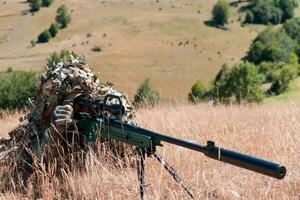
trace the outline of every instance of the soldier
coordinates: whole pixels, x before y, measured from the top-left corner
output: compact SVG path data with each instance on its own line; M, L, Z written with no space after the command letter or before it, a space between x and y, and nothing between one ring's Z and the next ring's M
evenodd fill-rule
M83 110L89 112L74 102L77 97L82 96L91 100L100 99L102 100L106 94L112 94L120 96L125 109L125 114L122 120L128 123L134 123L134 111L126 97L113 89L111 84L101 84L91 69L85 63L82 57L72 55L56 64L54 68L47 68L44 73L40 76L37 86L37 94L33 103L32 101L32 108L29 114L23 118L21 124L15 129L9 133L10 138L8 140L2 139L0 142L4 151L0 157L5 158L5 165L9 167L10 176L13 176L15 182L21 182L26 185L26 180L31 176L34 171L33 165L37 162L53 162L59 165L68 165L68 155L72 154L81 153L87 150L87 145L85 141L85 137L78 128L77 122L73 117L75 112L79 112ZM121 143L113 143L109 142L110 147L116 152L116 149L121 150L123 155L126 147ZM128 148L131 154L133 152L131 148Z

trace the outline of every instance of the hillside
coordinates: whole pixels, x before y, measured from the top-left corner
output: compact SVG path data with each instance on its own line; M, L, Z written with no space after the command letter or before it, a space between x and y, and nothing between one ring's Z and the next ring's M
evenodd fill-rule
M197 79L201 79L208 84L214 77L221 65L225 63L230 64L237 63L245 54L249 47L251 41L264 26L251 26L241 27L237 19L241 15L236 8L232 9L232 15L227 31L206 25L211 18L211 10L216 1L201 0L197 1L185 0L134 1L124 0L101 1L97 0L90 1L86 0L78 1L64 0L56 1L48 8L43 8L33 16L29 13L25 15L23 13L29 9L29 5L22 0L0 0L0 70L5 70L9 67L25 70L37 70L45 66L46 59L50 53L64 49L72 50L80 54L86 55L87 61L100 75L101 80L113 82L119 90L125 91L131 96L135 93L136 89L145 78L150 78L155 88L166 98L174 98L185 99L190 87ZM59 32L57 37L46 44L38 44L32 49L30 42L36 39L38 35L54 21L56 9L62 4L66 4L71 12L72 21L69 27ZM90 50L98 44L103 50L99 53ZM92 37L86 37L89 32Z
M282 180L278 180L257 174L207 158L199 153L174 146L165 144L163 148L159 148L159 153L163 154L167 159L189 184L197 199L285 199L293 200L299 199L300 193L300 163L299 159L300 131L300 108L292 102L284 103L273 103L269 105L220 106L202 105L197 106L185 105L167 106L146 110L138 110L138 120L144 127L170 135L204 144L209 140L214 140L218 146L224 147L284 164L287 168L287 176ZM86 165L87 172L78 171L65 173L64 181L59 181L51 174L44 177L42 185L44 199L61 199L63 194L72 199L136 199L138 195L138 184L135 168L116 169L106 158L91 156ZM148 158L146 162L146 180L147 186L146 199L186 199L186 194L172 180L153 158ZM17 124L16 118L19 114L7 116L0 121L1 135L5 135L7 131ZM19 195L4 194L8 200L14 196L18 200ZM29 190L27 195L31 196Z

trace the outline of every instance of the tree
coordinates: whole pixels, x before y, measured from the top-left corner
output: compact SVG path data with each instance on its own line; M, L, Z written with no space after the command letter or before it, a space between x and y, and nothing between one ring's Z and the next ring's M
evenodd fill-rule
M227 103L234 100L239 103L243 101L252 102L258 102L263 101L264 95L262 88L261 89L263 79L262 75L259 74L255 66L248 62L246 62L241 64L234 66L231 70L226 67L228 66L223 66L216 78L212 86L210 93L211 97L215 100L215 102Z
M136 94L134 97L134 105L138 107L146 107L150 106L151 107L155 106L159 103L160 99L160 97L159 93L153 90L149 79L146 79L138 89Z
M70 23L71 19L70 15L68 14L68 10L66 6L64 5L63 5L59 7L56 14L56 21L60 26L61 28L65 28Z
M36 12L40 9L41 5L41 0L30 0L29 4L30 8L31 13L32 12Z
M264 96L264 95L262 88L261 89L263 78L258 72L255 66L248 62L246 62L235 66L231 71L229 80L229 85L231 89L232 97L233 95L238 103L239 103L243 101L244 100L248 102L259 102L263 100Z
M271 24L276 24L284 22L288 19L292 18L294 15L294 11L295 9L298 5L297 0L255 0L250 2L248 8L250 8L246 15L245 22L246 23L266 24L273 23Z
M212 12L213 16L213 20L217 25L221 25L223 26L228 23L229 15L229 10L230 6L228 2L224 0L219 0L215 6L214 7Z
M53 2L53 0L42 0L42 6L45 7L49 7Z
M48 43L46 42L50 41L51 37L51 32L50 34L49 30L44 30L38 37L38 42L41 43Z
M248 24L253 23L254 23L255 18L253 12L249 11L246 13L245 22L246 23L250 23Z
M229 85L229 80L231 72L231 71L226 64L224 64L216 76L216 77L209 92L208 93L209 95L215 102L228 103L231 95L231 89Z
M246 58L247 60L256 64L258 64L263 61L280 62L287 62L290 54L295 52L296 48L296 45L294 41L287 34L284 30L280 29L268 28L257 36L251 45Z
M289 19L293 17L294 16L294 12L295 8L299 7L298 6L298 4L297 0L279 0L278 4L281 9L283 13L283 20Z
M52 23L49 29L49 31L52 37L55 37L59 30L59 25L56 23Z
M254 17L254 23L261 24L266 24L270 23L277 24L281 22L282 16L282 12L280 8L275 7L272 3L268 4L269 3L265 3L253 8L251 11L253 13Z
M288 20L283 24L283 28L290 37L298 42L300 42L300 19L298 16L297 18L293 18Z
M204 100L207 94L207 90L205 86L202 82L203 81L199 80L192 86L190 93L188 95L188 100L193 103L198 103Z

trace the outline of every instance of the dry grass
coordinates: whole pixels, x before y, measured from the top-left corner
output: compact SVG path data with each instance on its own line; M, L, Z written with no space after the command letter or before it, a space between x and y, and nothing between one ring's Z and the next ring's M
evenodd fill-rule
M160 91L164 98L175 97L185 99L190 87L196 80L201 79L207 83L212 80L223 63L229 64L236 63L245 55L252 40L264 26L251 26L241 27L237 19L240 14L233 8L228 31L206 26L204 22L211 19L211 8L218 0L183 0L160 0L157 4L155 0L141 0L137 1L125 0L111 0L107 1L95 0L86 0L76 1L72 0L56 1L48 8L43 8L33 16L29 14L25 15L20 14L29 8L23 0L10 0L3 4L4 0L0 0L0 70L5 70L9 67L25 70L31 70L41 69L46 63L46 59L50 53L64 49L73 50L78 53L86 55L88 63L94 67L95 71L100 71L100 80L114 82L117 88L127 92L131 96L135 93L137 88L146 78L150 78L153 82L156 90ZM71 11L72 22L66 29L59 31L57 37L46 44L37 44L34 48L30 48L30 41L36 39L38 35L54 21L56 9L64 2ZM101 45L101 53L90 51L96 45ZM91 33L92 37L87 37L87 33Z
M185 105L165 106L153 109L139 111L138 119L143 127L203 144L211 138L220 146L267 159L284 164L287 168L287 176L282 180L278 180L264 176L245 170L209 159L199 153L171 145L165 144L163 148L159 148L159 153L165 156L189 184L197 199L293 199L298 200L300 196L300 163L299 159L300 151L300 109L299 104L289 103L262 105L224 106L201 105L197 106ZM113 164L102 157L96 157L92 152L89 157L84 170L80 171L65 172L62 182L50 174L47 178L46 173L41 177L42 193L44 199L138 199L138 182L136 176L136 169L132 168L117 169ZM186 195L152 157L146 160L146 180L147 186L146 199L187 199ZM3 199L22 198L16 194L9 194L13 196L5 196ZM2 128L8 121L1 121ZM7 116L10 120L15 117ZM26 195L30 198L31 192Z
M19 118L23 116L24 114L24 112L7 113L8 112L2 111L0 109L0 137L8 137L7 133L9 132L18 125L19 121Z

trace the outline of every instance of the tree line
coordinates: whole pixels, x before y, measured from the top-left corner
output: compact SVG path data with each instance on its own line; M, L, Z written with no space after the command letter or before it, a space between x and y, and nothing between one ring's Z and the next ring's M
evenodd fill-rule
M242 7L241 10L246 10L246 14L243 23L250 24L278 24L286 22L289 19L293 18L295 14L295 10L298 6L298 0L249 0L247 5ZM223 26L228 23L230 15L230 7L231 7L229 2L225 0L219 0L214 6L212 10L212 20L216 26Z
M240 103L244 101L249 102L261 102L264 98L281 94L287 91L292 81L300 75L300 66L299 62L300 52L300 18L294 18L294 10L298 5L296 0L251 0L247 6L248 11L246 15L246 22L250 11L254 13L255 20L251 22L256 23L271 24L283 23L282 27L274 27L270 26L260 33L253 41L246 56L243 58L243 62L230 67L224 64L211 84L207 88L200 79L193 85L188 95L188 101L195 103L211 100L222 103L235 102ZM212 10L213 16L213 20L220 25L224 25L228 21L230 4L227 1L219 0ZM276 9L280 11L280 20L275 23L273 23L271 15L274 15L278 12L272 12L268 10ZM269 20L261 21L258 17L265 17Z
M188 95L188 100L195 103L203 101L211 100L222 103L235 102L239 103L243 101L252 102L260 102L266 97L268 97L281 94L287 91L292 81L300 75L300 66L299 62L300 50L300 18L293 18L286 21L282 27L269 27L260 33L253 41L242 63L235 65L231 68L225 65L219 71L211 85L207 89L199 79L192 87L191 91Z

